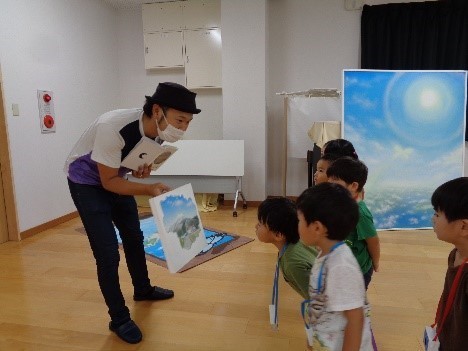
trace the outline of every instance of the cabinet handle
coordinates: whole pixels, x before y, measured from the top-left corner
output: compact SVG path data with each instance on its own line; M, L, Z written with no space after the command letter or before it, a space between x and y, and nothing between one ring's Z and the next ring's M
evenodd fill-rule
M189 63L189 57L187 54L186 58L186 62Z
M148 47L145 47L145 53L148 54L149 50L148 51Z

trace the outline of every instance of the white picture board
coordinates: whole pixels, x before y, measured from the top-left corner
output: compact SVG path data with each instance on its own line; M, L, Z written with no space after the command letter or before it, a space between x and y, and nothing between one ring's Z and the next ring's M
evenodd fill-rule
M206 247L207 243L204 233L204 231L197 207L196 202L191 184L187 184L171 191L152 198L149 201L151 209L159 231L159 235L166 259L168 268L171 273L175 273L196 256Z
M143 164L153 165L152 169L154 170L161 166L177 149L176 147L169 145L161 145L157 142L147 137L142 137L140 141L136 145L124 159L121 164L121 166L137 171L139 167L145 165Z

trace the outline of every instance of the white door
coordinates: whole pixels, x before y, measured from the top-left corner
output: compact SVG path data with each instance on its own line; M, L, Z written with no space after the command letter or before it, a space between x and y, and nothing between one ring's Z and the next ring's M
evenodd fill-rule
M9 152L7 128L6 121L6 117L3 99L3 91L1 70L0 66L0 243L10 240L20 240L17 218L15 200L13 188L13 181L11 175L10 157Z
M220 0L190 0L182 2L183 16L183 24L185 29L217 28L221 27L221 7Z
M186 84L187 88L204 88L209 87L220 88L222 83L221 80L221 73L222 69L221 64L222 49L221 34L221 29L205 29L201 30L188 30L184 31L185 52L185 64Z
M2 177L2 157L0 157L0 243L8 241L8 231L6 211L4 192ZM2 122L5 120L3 100L3 96L1 86L1 81L0 83L0 118ZM3 142L0 146L0 152L4 153L4 147ZM0 78L1 80L1 75Z
M160 68L184 67L182 31L177 31L175 32L160 32L144 34L145 52L145 69Z

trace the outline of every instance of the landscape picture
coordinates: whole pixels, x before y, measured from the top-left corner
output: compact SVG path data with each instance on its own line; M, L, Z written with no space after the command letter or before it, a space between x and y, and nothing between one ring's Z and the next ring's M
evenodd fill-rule
M151 208L158 230L159 237L163 248L168 268L170 272L176 272L203 250L207 244L192 188L191 184L187 184L171 191L150 199L149 201Z

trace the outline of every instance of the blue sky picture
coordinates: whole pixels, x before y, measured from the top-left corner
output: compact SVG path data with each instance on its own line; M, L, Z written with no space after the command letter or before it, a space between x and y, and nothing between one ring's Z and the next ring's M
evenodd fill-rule
M423 228L432 227L431 219L433 210L429 200L436 187L446 181L463 175L466 83L466 72L456 71L393 71L345 70L343 75L343 106L344 138L352 142L360 158L369 167L369 175L365 190L365 200L374 216L377 229L404 228Z
M172 225L178 220L182 218L191 218L198 215L196 205L191 198L186 197L182 195L173 195L168 197L160 203L164 216L164 225L167 229Z

